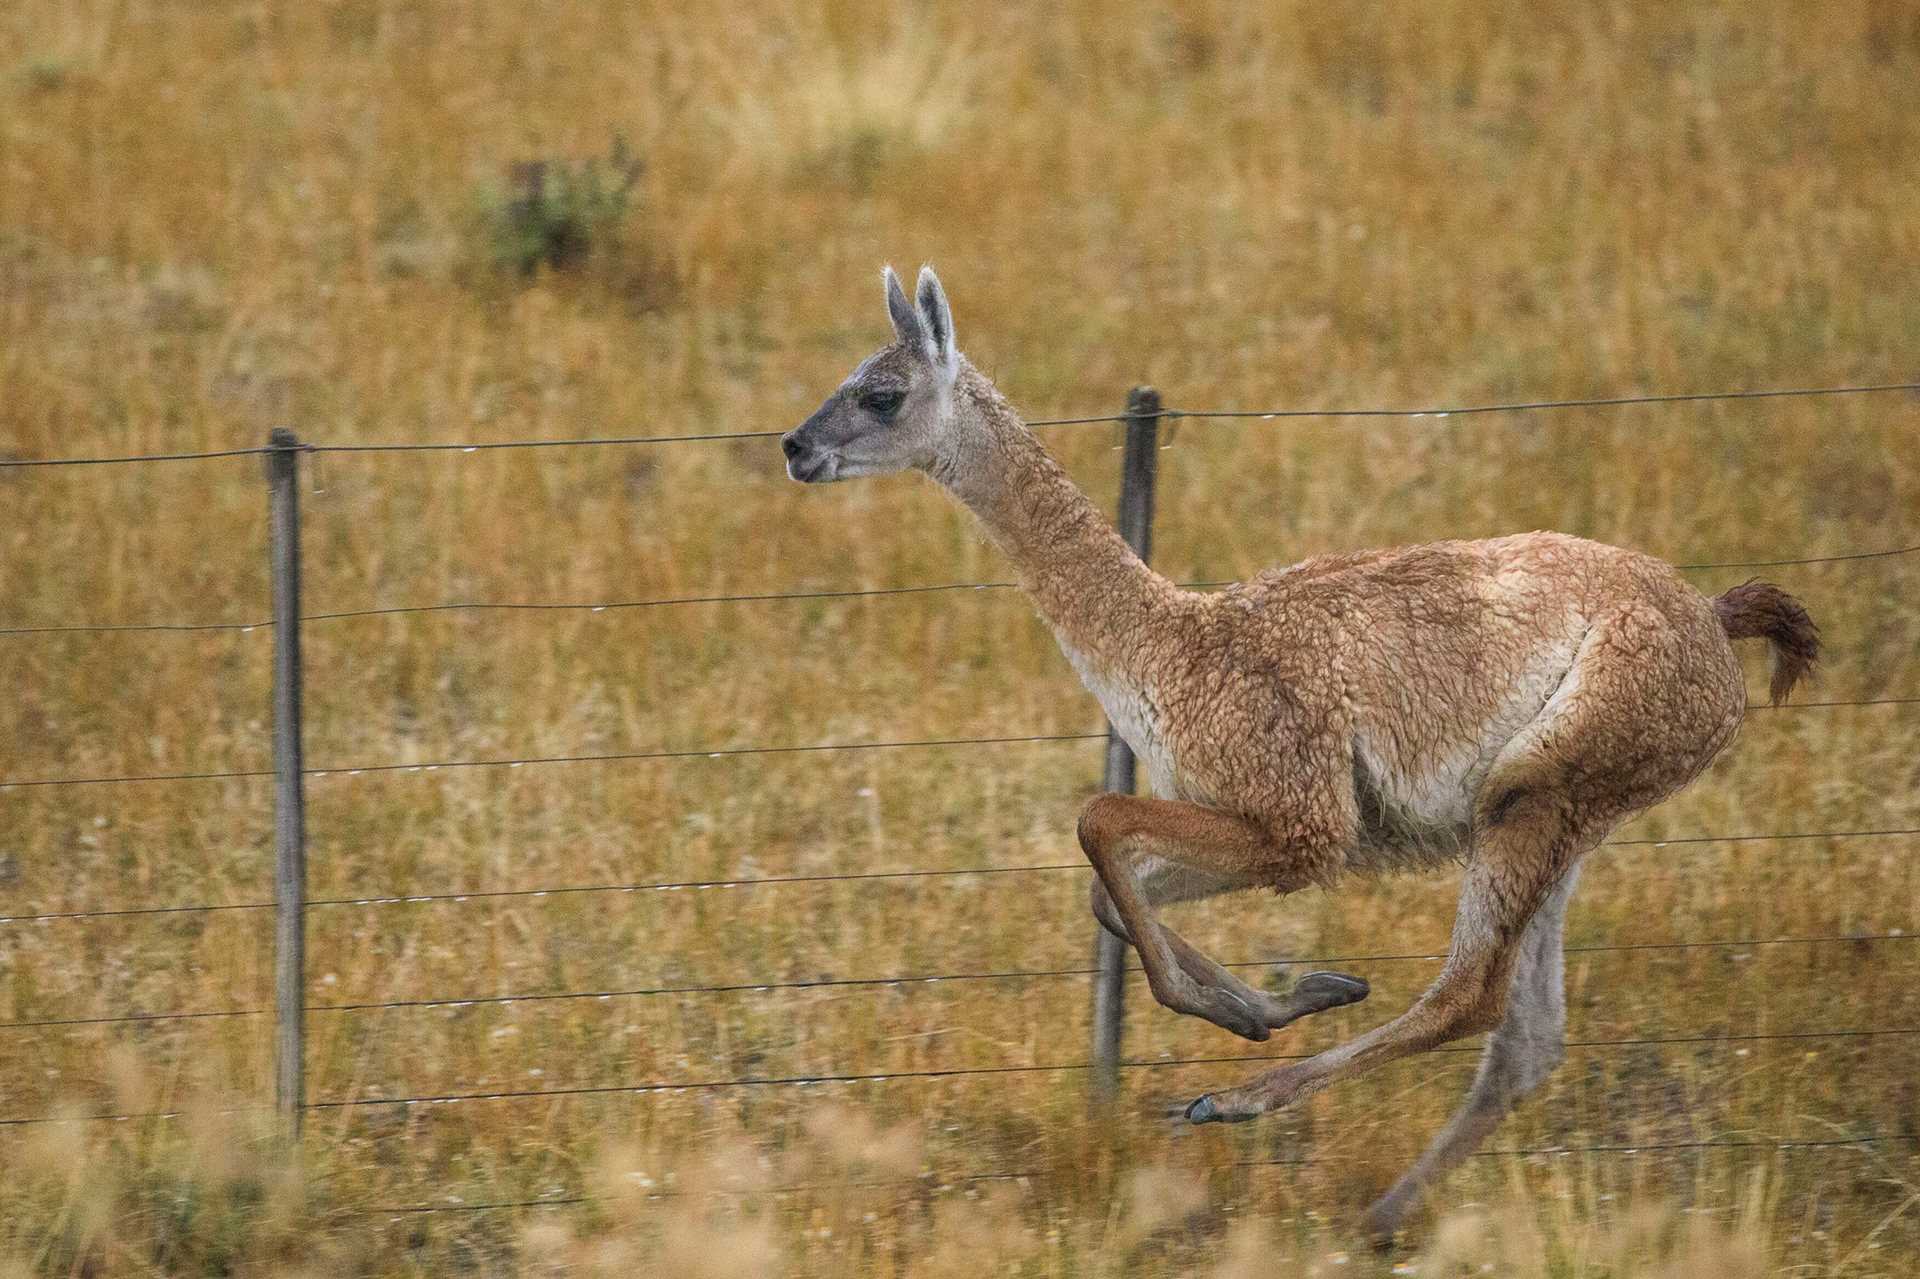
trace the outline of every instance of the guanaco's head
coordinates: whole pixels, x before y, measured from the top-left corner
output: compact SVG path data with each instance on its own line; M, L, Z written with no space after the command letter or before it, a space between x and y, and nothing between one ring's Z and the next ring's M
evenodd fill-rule
M933 466L954 417L954 385L962 363L954 341L951 311L942 286L930 267L921 268L914 301L910 301L890 266L884 272L885 294L896 341L864 360L812 416L781 439L790 478L806 483L821 483Z

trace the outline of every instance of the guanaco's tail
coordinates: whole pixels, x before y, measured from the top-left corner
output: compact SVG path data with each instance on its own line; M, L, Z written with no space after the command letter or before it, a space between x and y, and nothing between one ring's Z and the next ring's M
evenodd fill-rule
M1756 579L1735 587L1714 598L1711 603L1720 622L1731 639L1764 638L1772 645L1774 661L1769 695L1773 704L1779 705L1791 690L1811 673L1820 651L1819 630L1799 601L1776 586Z

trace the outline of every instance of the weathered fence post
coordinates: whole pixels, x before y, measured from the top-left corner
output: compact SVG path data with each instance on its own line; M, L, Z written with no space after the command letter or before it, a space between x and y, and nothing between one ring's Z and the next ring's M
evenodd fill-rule
M1158 391L1150 387L1136 387L1129 393L1117 524L1120 534L1144 561L1150 561L1159 418L1162 403ZM1111 1097L1116 1090L1123 1021L1124 983L1127 949L1124 943L1096 925L1096 974L1093 986L1093 1049L1095 1093L1102 1098ZM1109 725L1103 790L1131 794L1135 789L1135 761L1132 751Z
M288 1135L298 1137L303 1106L305 845L300 630L300 533L298 479L299 441L290 429L276 428L270 432L267 460L270 491L270 555L274 632L273 705L273 765L275 777L276 916L275 953L276 1017L275 1046L276 1104Z

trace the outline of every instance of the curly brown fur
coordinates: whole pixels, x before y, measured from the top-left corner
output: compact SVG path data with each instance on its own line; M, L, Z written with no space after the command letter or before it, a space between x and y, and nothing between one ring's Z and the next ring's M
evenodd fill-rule
M1730 639L1764 638L1773 646L1774 664L1769 691L1772 704L1780 705L1795 686L1811 676L1821 651L1819 630L1799 600L1770 583L1753 579L1712 599L1713 609Z

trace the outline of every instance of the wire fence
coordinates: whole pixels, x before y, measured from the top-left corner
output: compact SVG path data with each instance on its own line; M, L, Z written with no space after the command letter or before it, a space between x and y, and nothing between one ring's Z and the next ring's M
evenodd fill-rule
M672 996L766 993L801 990L862 988L889 989L939 984L1067 979L1095 976L1100 969L1085 967L920 973L861 977L832 977L789 980L769 978L713 984L683 984L499 995L472 995L308 1005L307 1013L376 1011L398 1009L460 1009L518 1004ZM1710 950L1739 951L1772 946L1845 944L1850 946L1915 940L1920 933L1893 931L1774 937L1568 945L1565 954L1676 952ZM142 1013L0 1022L0 1030L154 1023L268 1016L273 1008L250 1008L164 1013ZM1282 966L1444 961L1445 951L1317 956L1279 955L1220 964L1227 969L1269 969ZM1127 970L1132 977L1144 974L1136 964Z
M481 1090L413 1095L370 1095L303 1102L302 1109L309 1112L570 1098L678 1094L734 1089L807 1088L1050 1074L1086 1074L1102 1068L1096 1060L1069 1062L913 1069L907 1068L850 1073L804 1073L780 1076L737 1076L624 1083ZM1920 1026L1800 1030L1784 1032L1714 1033L1565 1040L1564 1047L1570 1051L1643 1047L1710 1046L1891 1038L1920 1035ZM1130 1071L1202 1066L1271 1063L1306 1060L1313 1052L1189 1056L1120 1061L1120 1069ZM176 1119L191 1113L184 1110L139 1111L41 1115L0 1119L0 1127L25 1127L58 1124ZM1426 1050L1444 1056L1479 1055L1479 1046L1456 1043ZM243 1107L221 1112L229 1114L264 1114L267 1107Z
M1920 391L1920 382L1895 382L1822 387L1675 393L1410 408L1345 408L1241 410L1190 410L1166 409L1029 420L1030 428L1127 422L1133 420L1256 420L1397 418L1413 419L1564 410L1788 398L1805 398ZM465 442L380 442L298 445L306 453L474 452L508 449L633 446L776 438L785 432L774 430ZM142 463L261 456L274 452L273 446L205 451L43 459L29 458L0 458L0 469Z
M495 602L461 601L309 613L302 614L301 623L451 612L602 612L679 606L861 599L968 591L1018 590L1017 582L985 581L874 588L704 595L649 599L566 602ZM202 632L249 633L274 627L272 618L249 621L88 623L53 625L0 627L0 635ZM1804 566L1900 557L1920 553L1920 544L1893 548L1810 557L1677 564L1673 567L1688 571ZM1185 589L1205 590L1233 586L1233 581L1221 579L1177 583Z
M713 879L554 885L499 889L472 888L433 892L385 893L348 897L308 899L306 909L471 902L508 898L542 898L586 894L626 894L723 889L749 889L790 885L937 879L1089 872L1084 860L1005 866L957 867L791 874ZM1665 847L1709 844L1898 838L1920 835L1920 828L1877 829L1687 836L1605 841L1600 847ZM199 914L274 910L277 903L269 901L229 903L194 903L159 906L83 909L0 916L0 925L158 915Z
M388 773L429 773L447 770L674 760L723 759L733 757L1030 744L1048 744L1106 740L1106 733L1057 733L1008 736L985 736L863 742L752 745L637 752L613 752L483 759L451 759L353 764L300 769L301 775L310 778L350 777ZM125 784L262 779L277 776L271 768L163 774L127 774L50 778L0 779L0 790ZM1793 712L1829 709L1913 705L1920 702L1920 696L1828 700L1782 704L1754 703L1746 708L1748 712Z
M269 901L97 907L0 915L0 925L279 910L282 920L314 909L481 901L566 895L752 889L802 884L853 883L1085 872L1084 861L1015 866L919 868L673 881L560 885ZM1055 733L619 752L288 768L187 771L168 773L0 779L0 791L87 786L276 779L298 781L376 774L828 753L1109 741L1109 733ZM191 620L0 625L0 636L286 631L289 619L310 623L459 612L590 613L672 607L864 600L1015 590L1013 581L983 581L589 601L454 601L283 615L248 621ZM460 1091L422 1096L297 1099L299 1112L746 1088L809 1087L1032 1074L1062 1074L1298 1059L1309 1054L1274 1053L1106 1062L1086 1061L761 1077L725 1077L547 1088ZM1102 966L791 978L580 990L466 994L306 1005L296 1000L295 1016L477 1007L567 1001L776 993L828 988L883 989L942 983L996 983L1117 977L1103 956ZM1165 410L1161 409L1038 420L1029 425L1047 427L1119 422L1134 425L1193 419L1425 418L1741 400L1920 392L1920 382L1829 387L1633 396L1400 409ZM769 438L780 432L755 431L549 440L364 443L273 443L267 447L92 457L0 458L0 468L90 467L243 457L360 453L478 452L483 450L666 445ZM1898 945L1916 934L1892 931L1717 939L1676 939L1567 947L1569 953L1681 952L1787 946ZM1866 1027L1568 1041L1579 1050L1909 1037L1920 1027ZM1548 1155L1692 1149L1810 1150L1917 1140L1911 1133L1883 1133L1824 1140L1675 1142L1650 1145L1593 1145L1486 1151L1487 1156ZM0 1031L53 1031L63 1028L230 1020L279 1016L284 1032L289 1010L283 993L276 1007L46 1017L0 1022ZM1905 839L1920 834L1920 827L1716 834L1609 841L1612 847L1817 840ZM1695 571L1854 564L1920 555L1919 543L1821 554L1689 562L1675 567ZM178 1111L0 1116L0 1128L173 1118ZM1436 962L1444 952L1418 952L1310 958L1274 957L1235 961L1227 968L1260 968L1282 963ZM1920 705L1918 693L1748 707L1755 713ZM592 1202L593 1195L530 1200L370 1209L374 1212L409 1213L542 1207ZM999 1170L897 1179L879 1184L1024 1178L1030 1173ZM1183 582L1193 590L1231 587L1229 581ZM1291 1166L1312 1160L1265 1160L1244 1166ZM1457 1045L1439 1051L1464 1054L1478 1049Z

